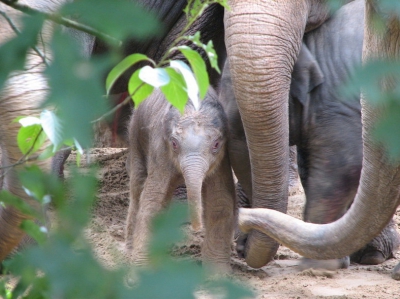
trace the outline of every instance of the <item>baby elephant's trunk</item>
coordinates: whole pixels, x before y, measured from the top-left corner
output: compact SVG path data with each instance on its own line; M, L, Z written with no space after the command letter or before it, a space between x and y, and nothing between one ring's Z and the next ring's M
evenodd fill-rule
M193 230L198 231L202 230L202 184L207 172L209 168L209 163L203 158L197 155L189 155L182 159L180 164L187 190L187 194L190 214L190 218Z

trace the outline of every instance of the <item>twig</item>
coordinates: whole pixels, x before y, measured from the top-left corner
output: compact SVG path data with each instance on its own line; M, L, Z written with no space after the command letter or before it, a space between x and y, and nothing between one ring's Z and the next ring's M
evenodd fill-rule
M128 95L122 102L115 106L110 110L98 118L92 121L91 123L96 123L103 120L104 119L116 111L120 108L128 103L131 99L131 95L128 94ZM132 95L134 95L145 83L143 82L133 91Z
M6 20L9 24L10 26L17 35L20 35L21 33L20 31L9 17L4 11L0 11L0 15L2 15ZM50 66L48 64L45 56L36 45L33 45L32 48L38 55L43 61L43 62L46 66Z
M49 13L41 11L34 9L29 6L23 4L19 4L17 0L11 1L13 0L0 0L3 3L15 9L30 15L38 15L38 14L43 16L47 19L62 25L76 29L82 31L100 38L104 40L111 45L119 47L123 42L107 34L101 32L91 27L72 20L64 17L61 15L53 13Z
M39 155L36 155L29 157L28 156L32 151L39 137L43 131L43 128L41 128L41 129L38 134L37 134L33 143L27 152L15 163L9 165L3 166L0 167L0 171L1 169L5 169L5 171L0 175L0 179L2 179L8 172L12 168L16 166L21 165L27 162L34 161L36 161L39 157ZM60 148L59 152L65 151L70 149L73 147L69 147L61 149Z

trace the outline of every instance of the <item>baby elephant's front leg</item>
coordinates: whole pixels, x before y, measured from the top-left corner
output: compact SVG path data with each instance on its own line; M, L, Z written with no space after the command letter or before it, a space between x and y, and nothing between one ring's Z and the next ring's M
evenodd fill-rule
M154 217L166 206L172 195L174 189L171 185L171 180L165 177L160 177L160 175L155 174L153 175L149 175L146 180L138 203L137 212L132 235L127 235L127 243L132 242L132 260L139 265L148 263L148 245L151 235L151 224ZM128 222L126 226L130 226Z

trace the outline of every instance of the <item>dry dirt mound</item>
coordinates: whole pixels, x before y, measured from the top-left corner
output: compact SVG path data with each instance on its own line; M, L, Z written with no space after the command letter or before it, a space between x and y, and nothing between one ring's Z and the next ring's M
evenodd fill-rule
M281 246L274 260L261 269L250 269L232 250L232 260L233 276L237 279L250 285L258 295L258 298L394 298L400 298L400 282L390 278L391 269L399 262L400 256L377 266L364 266L352 264L349 269L323 273L307 272L299 272L296 266L300 256L287 248ZM91 224L87 231L87 235L93 244L94 250L101 261L106 265L111 267L124 259L122 252L124 241L124 226L129 200L129 180L125 168L126 150L111 148L93 149L90 156L92 161L97 161L100 166L99 176L101 184ZM202 238L200 234L192 235L183 243L179 245L174 254L189 254L196 258L200 258L200 246ZM301 219L304 195L290 196L289 207L289 214ZM400 209L396 215L396 222L400 231ZM182 197L182 192L177 192L176 197ZM73 163L73 156L68 160Z

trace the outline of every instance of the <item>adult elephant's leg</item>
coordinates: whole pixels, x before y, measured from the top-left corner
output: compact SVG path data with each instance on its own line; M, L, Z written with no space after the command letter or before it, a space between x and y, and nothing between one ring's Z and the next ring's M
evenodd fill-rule
M229 1L230 11L226 12L225 18L226 42L233 83L246 134L252 168L252 187L253 207L261 207L274 209L286 213L288 192L288 163L289 159L288 118L288 97L291 74L292 69L300 48L302 38L306 25L310 7L308 1L287 1L283 2L270 0L262 1L237 1ZM269 262L273 257L278 247L278 243L258 232L254 231L249 236L245 252L247 262L250 266L258 268Z
M306 223L275 211L263 209L241 209L239 216L239 223L243 230L258 229L279 241L290 248L304 256L321 259L338 258L349 254L362 247L381 231L389 222L400 203L400 167L388 159L386 151L381 144L376 142L372 133L377 122L382 116L382 111L362 97L363 149L363 166L358 190L353 204L343 217L333 223L322 225ZM377 31L372 27L375 11L372 1L366 1L366 24L363 51L363 59L367 60L376 57L397 60L400 55L400 21L394 18L385 19L386 31ZM382 80L382 86L385 90L393 88L393 82L387 80ZM400 267L396 267L397 272Z
M16 138L20 125L13 120L18 117L39 114L38 107L45 95L46 85L44 79L40 74L39 69L36 73L34 69L31 74L23 73L24 84L16 86L9 81L3 90L0 96L0 130L2 153L2 166L6 167L4 171L4 177L3 188L7 190L12 194L23 199L34 208L40 211L39 203L34 199L29 197L23 188L17 176L17 171L23 168L23 165L15 166L7 168L9 166L16 165L23 155L18 147ZM20 242L22 238L25 234L19 227L22 221L31 217L24 214L20 211L10 206L4 207L0 205L0 261L4 259ZM38 161L34 162L42 169L46 171L50 171L50 161ZM15 74L13 78L18 82L17 77L21 74Z

